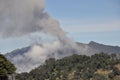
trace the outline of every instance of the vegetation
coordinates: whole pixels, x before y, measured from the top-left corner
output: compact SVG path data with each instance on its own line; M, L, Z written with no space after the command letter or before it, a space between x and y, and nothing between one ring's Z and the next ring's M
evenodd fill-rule
M0 80L7 80L7 75L14 73L16 69L14 65L9 61L1 54L0 55Z
M120 59L116 57L116 55L115 54L109 55L105 53L98 53L100 54L95 54L91 56L81 55L79 55L75 54L71 56L63 58L63 59L56 60L53 58L48 59L50 60L46 60L45 64L40 66L39 67L34 69L30 72L29 73L25 73L17 74L16 79L17 80L120 80Z

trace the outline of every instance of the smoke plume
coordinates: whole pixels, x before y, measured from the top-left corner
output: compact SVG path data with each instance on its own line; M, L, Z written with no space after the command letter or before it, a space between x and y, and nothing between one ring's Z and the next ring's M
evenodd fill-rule
M45 7L45 0L0 0L0 36L5 37L16 37L26 35L32 33L41 31L42 32L50 34L56 36L60 36L65 34L63 30L59 27L59 25L58 21L57 21L51 17L48 13L44 11Z
M67 37L66 38L65 33L60 27L60 26L59 22L51 17L48 13L44 11L45 7L45 0L0 0L0 37L8 38L11 37L18 37L28 35L32 33L41 32L45 34L53 36L57 38L55 41L49 43L45 43L34 45L32 45L30 50L22 55L17 55L11 59L10 60L14 63L18 70L16 71L20 72L24 72L29 71L35 67L39 65L44 63L45 60L51 57L55 57L57 59L70 55L75 53L79 53L79 51L77 48L77 47L76 43Z

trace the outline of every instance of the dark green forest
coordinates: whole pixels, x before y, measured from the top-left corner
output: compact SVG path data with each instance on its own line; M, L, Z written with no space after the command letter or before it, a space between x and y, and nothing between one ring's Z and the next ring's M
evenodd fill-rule
M74 54L71 56L62 58L62 59L55 60L54 58L49 58L51 59L46 60L45 64L38 67L30 71L29 73L25 73L17 74L16 79L17 80L120 80L120 57L119 57L115 54L107 55L109 54L103 53L98 53L100 54L95 54L91 56L81 55Z
M0 54L0 80L8 80L8 75L10 75L14 73L15 73L16 69L14 65L3 56L5 55Z

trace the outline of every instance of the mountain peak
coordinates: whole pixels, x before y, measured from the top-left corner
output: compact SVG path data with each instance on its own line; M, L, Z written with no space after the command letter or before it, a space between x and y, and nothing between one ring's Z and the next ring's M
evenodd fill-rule
M94 41L90 41L89 44L93 43L97 43Z
M98 44L100 44L94 41L90 41L88 45Z

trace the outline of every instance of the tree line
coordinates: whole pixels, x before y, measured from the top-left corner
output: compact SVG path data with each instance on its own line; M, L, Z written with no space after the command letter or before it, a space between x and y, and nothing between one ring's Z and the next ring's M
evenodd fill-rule
M107 53L103 53L102 51L102 53L91 55L93 56L80 55L74 54L71 56L62 58L62 59L55 60L54 58L49 58L51 59L46 60L44 65L40 65L40 66L32 70L28 73L24 73L18 74L17 73L16 80L120 80L120 58L115 54L108 55Z

